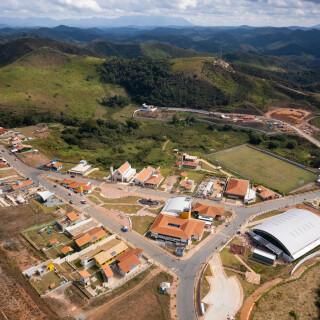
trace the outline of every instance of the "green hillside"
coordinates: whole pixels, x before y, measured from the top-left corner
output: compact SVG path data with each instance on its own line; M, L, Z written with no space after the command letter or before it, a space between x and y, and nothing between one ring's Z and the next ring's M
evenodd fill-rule
M0 108L6 110L24 112L29 111L44 112L42 111L62 112L70 116L85 117L93 117L95 113L101 106L99 102L101 98L107 95L125 95L125 91L117 85L102 84L99 80L99 75L96 70L97 66L101 65L104 60L98 58L65 54L52 48L44 47L31 52L17 60L13 63L0 69Z

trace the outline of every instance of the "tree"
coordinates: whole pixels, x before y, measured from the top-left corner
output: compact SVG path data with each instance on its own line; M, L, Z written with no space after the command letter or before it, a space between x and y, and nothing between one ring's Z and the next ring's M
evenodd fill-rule
M274 149L279 147L280 145L281 144L277 141L270 141L268 144L268 148L270 149Z
M294 149L298 146L298 142L294 140L290 140L289 142L288 140L286 147L289 149Z
M249 135L249 141L251 144L258 145L263 141L263 137L260 133L254 132L250 132Z

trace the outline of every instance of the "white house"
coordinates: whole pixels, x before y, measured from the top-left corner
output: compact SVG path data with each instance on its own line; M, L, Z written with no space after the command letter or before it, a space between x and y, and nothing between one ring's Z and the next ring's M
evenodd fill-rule
M136 177L135 176L134 183L137 185L149 187L153 188L157 188L160 185L164 178L161 174L160 171L160 166L158 169L154 169L154 168L149 166L149 167L142 169Z
M129 182L131 179L136 173L136 169L132 168L129 162L127 160L121 167L114 171L113 172L113 167L110 167L110 178L112 181Z

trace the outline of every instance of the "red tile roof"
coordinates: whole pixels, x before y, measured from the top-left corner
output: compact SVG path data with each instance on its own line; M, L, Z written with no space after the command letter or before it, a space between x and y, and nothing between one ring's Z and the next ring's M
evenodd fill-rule
M224 207L220 206L209 205L197 202L194 208L194 211L197 211L199 215L208 215L214 218L217 216L215 215L223 215L224 211Z
M188 180L183 180L182 182L181 180L180 186L187 189L192 189L194 185L189 183L188 184Z
M51 239L49 242L51 245L56 243L59 241L56 239Z
M181 172L180 176L181 175L183 177L187 177L188 175L188 173L186 172Z
M262 186L258 186L257 188L256 186L256 191L260 196L261 194L261 197L265 199L271 197L275 197L276 195L277 194L273 191L269 189Z
M146 168L145 168L143 169L142 169L136 178L136 179L141 181L144 182L152 173L152 171Z
M248 180L244 180L231 178L232 179L229 179L227 187L225 191L225 193L227 193L240 196L245 196L249 187L249 182Z
M72 212L67 215L68 219L72 222L78 219L79 218L78 214L73 211L74 212Z
M192 219L184 219L163 214L159 214L157 218L150 229L150 232L166 235L179 238L186 239L190 239L192 235L200 237L202 235L204 226L205 226L205 222ZM179 227L171 226L168 224L180 226Z
M95 227L91 229L84 234L83 233L74 238L76 243L79 247L81 247L89 243L97 241L101 239L106 236L107 236L106 232L100 227Z
M101 266L102 270L107 278L112 277L113 275L113 273L109 265L103 265Z
M117 263L118 267L125 273L127 273L132 270L135 266L137 266L141 264L141 262L137 256L135 255L130 255L125 259L120 262Z
M65 246L65 247L61 249L61 253L65 255L69 252L75 251L69 246Z
M118 170L121 174L125 173L126 170L130 168L131 165L130 165L128 161L126 161Z
M199 165L199 162L197 162L185 161L183 164L183 166L196 167Z
M162 181L165 178L160 174L156 174L158 175L153 175L146 180L145 183L147 184L154 185L158 186Z
M12 185L12 190L15 191L22 188L26 187L30 185L32 185L33 182L30 180L26 180L22 182L21 185Z
M81 270L77 272L79 273L81 277L86 278L91 276L89 272L86 270Z
M137 255L143 252L143 250L139 248L135 248L135 249L132 250L132 249L127 250L116 257L115 260L120 262L126 259L130 256L133 255Z

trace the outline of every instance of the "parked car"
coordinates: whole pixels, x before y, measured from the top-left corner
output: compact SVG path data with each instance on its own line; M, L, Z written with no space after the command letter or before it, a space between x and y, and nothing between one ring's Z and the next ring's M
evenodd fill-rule
M125 232L129 231L128 227L124 226L121 226L121 231Z
M229 222L224 226L228 227L230 224L230 222Z
M72 196L72 193L68 193L69 196Z
M82 205L83 204L86 204L86 200L82 199L84 200L81 200Z
M72 200L69 201L70 204L74 204L74 201Z
M75 178L75 175L71 175L71 178Z
M55 188L57 188L57 185L54 185Z
M121 187L118 187L119 190L123 190L123 187L119 186Z

